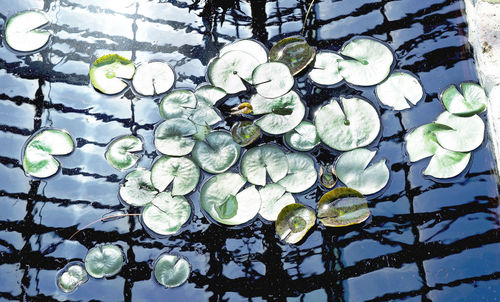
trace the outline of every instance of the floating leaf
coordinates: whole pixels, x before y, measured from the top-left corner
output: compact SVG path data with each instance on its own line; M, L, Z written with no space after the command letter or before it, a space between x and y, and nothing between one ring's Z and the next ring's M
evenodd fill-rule
M256 140L260 136L261 132L260 128L251 121L239 121L234 124L231 128L231 133L233 140L241 146L245 146L249 145Z
M336 184L338 180L337 174L335 170L333 165L328 164L326 165L321 165L320 168L319 172L320 176L320 180L322 184L325 188L329 189L333 188Z
M293 76L306 68L314 59L315 55L315 49L308 44L304 39L297 37L289 37L281 40L271 48L270 53L270 62L279 62L285 64L289 69Z
M276 62L271 62L269 63L265 63L260 65L255 68L252 75L253 83L258 94L266 98L276 98L284 95L292 89L294 84L294 79L286 65Z
M154 268L154 274L155 278L159 283L167 288L177 287L181 285L188 279L190 272L190 266L187 260L182 257L174 256L176 255L162 254L156 261Z
M413 75L404 71L399 71L391 74L392 75L376 87L376 92L377 96L382 103L395 109L396 110L402 110L410 108L409 102L415 106L423 97L423 89L417 78Z
M266 173L269 175L273 182L277 182L286 176L288 169L288 164L286 155L280 148L274 145L262 145L264 146L255 147L250 149L243 155L240 167L242 175L246 177L250 183L262 186L266 185Z
M95 247L89 250L85 258L85 267L89 275L95 278L99 278L108 277L112 276L116 274L120 271L124 261L122 250L118 246L114 245L104 245Z
M166 155L175 156L183 156L189 154L192 150L195 144L195 142L191 136L195 135L198 131L198 130L195 124L188 120L183 118L173 118L165 121L158 125L155 131L155 136L154 143L158 151Z
M376 40L367 38L355 38L346 44L340 52L344 56L348 57L348 59L339 60L338 62L340 73L345 80L352 84L362 86L370 86L375 85L381 82L389 75L394 58L393 54L389 47L382 43Z
M135 70L134 64L129 60L116 54L110 54L98 58L91 66L89 73L92 84L96 89L106 94L115 94L124 90L128 85L121 79L130 79L133 77Z
M298 243L307 233L312 226L314 226L316 218L314 211L298 203L294 203L284 207L279 214L276 220L276 231L282 241L292 244Z
M453 114L466 117L481 113L486 109L487 99L486 93L480 85L473 83L461 83L460 85L463 95L458 90L454 85L449 86L442 94L441 97L444 105L449 112Z
M177 233L180 229L188 220L191 214L191 206L184 196L174 196L169 192L161 192L152 201L152 202L144 207L142 214L142 218L145 225L153 232L160 235L171 235Z
M459 175L467 166L470 160L471 154L470 152L465 153L463 152L457 152L451 151L438 147L434 155L431 159L428 166L422 174L432 176L438 178L450 178Z
M328 51L320 51L316 56L316 57L313 69L309 73L309 78L316 84L328 86L333 85L340 83L343 79L342 75L340 74L338 61L343 58L334 52Z
M172 184L172 195L185 195L193 191L197 186L200 176L200 170L196 164L191 159L183 157L175 157L163 156L154 163L151 169L151 182L158 191L164 191L171 182Z
M314 122L319 136L322 141L331 148L342 151L347 151L368 145L377 137L380 129L380 122L378 114L374 107L368 102L362 99L355 97L350 98L341 98L342 109L338 101L333 100L328 104L320 108L316 114Z
M253 109L252 105L251 104L247 102L244 102L240 104L232 108L231 107L230 114L233 115L241 115L248 114L252 113Z
M58 287L65 293L70 293L76 290L77 288L88 280L88 275L84 267L81 264L71 263L65 267L62 271L57 280Z
M338 178L347 186L367 195L376 193L386 186L389 180L390 173L385 160L381 160L368 167L368 166L377 152L366 149L360 148L341 154L336 162L335 167Z
M429 123L421 126L415 129L406 136L406 149L408 153L411 162L415 162L424 158L434 155L436 151L439 147L435 133L439 131L448 131L454 129L446 125L435 123Z
M224 172L236 163L239 157L241 147L234 141L229 133L222 131L214 131L207 135L204 141L197 141L193 151L193 158L198 165L206 172L216 174Z
M340 187L326 193L320 199L318 206L318 217L325 226L332 227L343 227L361 223L367 219L370 215L370 211L369 211L366 198L359 192L351 188Z
M7 44L13 49L17 51L26 52L36 51L46 45L50 38L50 34L47 30L39 29L48 24L50 21L46 14L40 11L24 11L16 14L8 20L5 26L5 39Z
M453 128L453 130L447 131L440 131L435 133L437 138L437 140L442 147L451 151L462 152L468 152L473 150L480 146L484 139L485 125L482 119L476 115L469 117L460 117L445 111L437 117L436 123L443 124Z
M132 171L125 176L125 181L120 188L119 193L122 200L129 205L141 207L151 202L154 198L158 192L156 190L151 181L151 172L146 170L140 169Z
M310 122L306 121L302 121L299 125L285 135L285 139L288 145L294 149L298 151L307 151L311 150L320 143L319 137L316 131L316 127Z
M162 118L167 120L174 118L189 118L196 107L197 103L197 99L194 93L188 90L184 89L178 89L180 90L175 90L163 97L161 102L159 106L159 111Z
M197 131L193 136L194 139L197 140L201 141L205 140L207 135L212 131L211 127L205 124L206 125L203 125L195 124Z
M173 86L175 79L175 75L171 67L167 63L163 62L150 62L141 65L137 67L135 74L132 80L132 84L134 88L139 94L147 96L159 95L169 90Z
M130 168L135 165L141 156L138 152L143 150L143 146L142 142L139 138L132 135L124 135L126 136L121 136L113 140L109 145L107 150L105 154L106 159L111 166L118 170L122 171Z
M261 64L267 62L268 56L267 50L264 45L257 41L249 39L245 39L243 40L239 40L224 46L220 51L219 56L222 56L226 53L233 50L242 51L247 53L253 57Z
M197 102L195 109L191 113L189 119L197 124L204 125L213 125L222 120L218 113L213 107L217 102L226 96L225 91L220 88L209 85L205 85L196 89L196 91L194 92Z
M282 209L286 206L290 204L295 203L295 199L291 193L287 193L285 188L278 184L268 184L259 190L260 195L262 203L260 208L259 213L263 218L269 221L276 221L278 215Z
M222 89L208 84L204 84L206 85L201 86L196 89L194 93L197 101L199 102L197 103L202 103L208 106L213 106L227 95L225 91Z
M208 78L213 85L224 90L229 94L234 94L243 91L247 89L243 81L252 82L252 73L259 63L253 56L243 51L233 50L226 53L218 58L214 59L208 66Z
M315 184L317 179L317 172L315 167L314 160L308 155L301 153L290 153L285 156L287 156L288 168L288 172L286 176L278 182L281 185L286 188L287 191L293 193L299 193L305 191Z

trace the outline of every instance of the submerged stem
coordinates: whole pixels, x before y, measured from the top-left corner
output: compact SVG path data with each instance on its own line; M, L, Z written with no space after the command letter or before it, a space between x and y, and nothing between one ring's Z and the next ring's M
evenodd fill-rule
M140 216L143 214L137 213L131 213L133 214L128 213L126 214L120 214L102 217L101 218L91 222L82 228L78 230L70 236L68 240L70 240L80 232L92 225L98 222L103 222L108 219L119 218L121 218L129 216Z
M309 6L304 19L303 27L301 35L304 36L305 28L305 27L307 20L309 14L311 10L313 5L314 5L315 0L312 0Z

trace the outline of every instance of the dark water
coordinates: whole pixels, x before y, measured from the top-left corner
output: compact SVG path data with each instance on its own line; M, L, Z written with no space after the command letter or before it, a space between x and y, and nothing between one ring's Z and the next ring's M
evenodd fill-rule
M93 225L69 241L71 234L88 223L109 213L126 209L117 201L118 184L126 173L119 173L104 161L105 146L116 136L132 133L144 136L147 152L138 165L147 168L157 155L152 142L152 128L160 119L155 98L137 98L131 91L112 97L99 94L89 85L88 66L102 54L119 53L138 63L156 59L167 60L179 75L175 86L193 88L204 80L205 67L221 45L239 38L255 37L269 46L286 36L299 34L308 3L300 1L203 1L191 7L193 1L76 0L40 1L0 0L1 26L14 12L34 8L46 10L54 21L50 28L54 33L50 45L41 52L26 56L16 56L4 46L0 46L0 301L34 300L171 301L326 301L400 301L496 301L500 284L500 250L498 226L498 186L490 144L486 142L472 154L472 162L465 173L449 181L436 182L421 175L429 160L410 164L404 150L404 136L410 129L432 121L444 110L437 96L446 85L477 80L471 51L466 40L467 29L460 1L371 0L316 1L305 35L310 43L320 49L338 50L344 42L356 35L373 36L389 43L397 54L397 67L418 74L427 94L427 98L411 110L397 112L381 107L375 100L372 89L354 89L344 85L334 89L317 89L300 78L297 86L309 108L308 119L312 119L316 107L333 97L352 94L368 97L379 110L383 127L381 136L370 147L379 149L376 158L388 158L392 181L383 192L370 199L371 218L365 225L341 230L316 226L301 246L281 244L275 234L274 226L257 220L245 228L230 229L210 224L200 211L197 192L188 196L196 207L191 222L180 235L159 239L147 235L136 216ZM20 164L21 149L27 138L41 127L66 128L77 141L77 148L71 156L60 158L64 169L54 177L43 181L26 178ZM125 251L127 262L118 275L106 280L91 279L69 296L58 290L55 279L58 271L70 261L83 259L88 249L99 243L116 243ZM177 253L187 258L192 266L191 277L182 287L167 290L157 284L152 276L152 262L163 252ZM317 185L297 198L312 208L323 192ZM319 161L332 161L338 153L321 148L312 153ZM281 137L263 137L261 141L282 141ZM228 128L233 121L229 119L219 127Z

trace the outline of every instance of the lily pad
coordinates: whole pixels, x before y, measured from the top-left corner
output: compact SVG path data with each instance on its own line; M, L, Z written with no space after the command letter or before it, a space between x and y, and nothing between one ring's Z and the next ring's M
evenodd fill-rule
M460 85L463 95L458 90L454 85L449 86L442 94L441 97L442 101L448 112L453 113L453 114L466 117L481 113L486 109L487 99L486 93L480 85L473 83L461 83Z
M307 233L312 226L314 226L316 218L314 211L298 203L294 203L284 207L279 214L277 218L275 227L280 239L288 243L293 244L298 243Z
M473 150L480 146L484 139L485 125L482 119L476 115L469 117L460 117L445 111L437 117L436 123L443 124L453 128L453 130L447 131L440 131L435 133L437 138L437 140L442 147L451 151L462 152L468 152Z
M316 56L315 62L313 68L309 73L309 79L316 84L327 86L334 85L340 83L343 79L339 69L338 61L344 59L335 52L327 51L320 51Z
M244 40L239 40L224 46L220 51L219 57L230 51L236 50L245 52L252 56L261 64L267 62L268 58L268 54L266 49L264 45L257 41L249 39L242 39Z
M311 150L320 143L320 139L316 131L316 127L310 122L306 121L302 121L299 125L285 135L285 139L288 145L294 149L298 151L307 151Z
M261 132L260 128L256 125L255 125L253 121L247 121L239 121L234 124L231 128L231 133L233 140L241 146L245 146L249 145L256 140L260 136Z
M143 150L143 145L142 141L138 137L131 135L124 135L126 136L121 136L113 140L109 145L107 150L105 154L106 159L111 166L116 169L122 171L130 168L135 165L142 155L137 153Z
M250 149L243 155L240 167L242 175L246 177L250 183L262 186L266 185L266 173L268 174L273 182L277 182L286 176L288 171L288 162L285 153L278 147L274 145L262 145L264 146L255 147Z
M346 186L356 190L363 194L367 195L376 193L386 186L389 180L390 173L385 160L380 160L368 167L368 166L377 152L366 149L360 148L341 154L336 162L335 167L338 177Z
M457 152L451 151L439 147L435 152L435 154L431 159L428 166L422 174L432 176L436 178L441 178L441 179L454 177L460 174L467 166L470 160L471 156L471 152Z
M347 151L368 145L376 138L380 130L380 122L378 114L374 107L368 102L360 98L354 97L350 98L341 98L342 109L338 101L333 100L328 104L320 108L316 114L314 122L319 136L322 141L331 148L342 151Z
M266 98L276 98L284 95L292 89L294 84L294 79L286 65L276 62L271 62L269 63L265 63L260 65L255 68L252 75L253 83L258 94Z
M50 33L46 30L40 28L48 24L50 20L44 12L40 11L24 11L16 14L8 20L5 26L5 39L7 44L14 50L22 52L28 52L35 51L46 45L50 37Z
M166 120L176 118L189 118L196 107L197 103L197 99L194 93L189 90L183 89L178 89L180 90L175 90L163 97L159 106L159 111L162 118Z
M177 287L181 285L188 279L190 272L190 267L189 262L182 257L166 254L162 254L156 261L154 268L154 275L156 280L162 285L167 288Z
M278 184L269 184L259 190L260 195L262 203L260 208L259 213L263 218L269 221L276 221L277 218L281 210L286 206L296 202L292 194L287 192L285 188Z
M108 54L110 55L105 55L97 59L91 66L89 73L92 84L96 89L106 94L116 94L124 90L128 85L121 79L131 79L135 72L135 65L129 60L116 54Z
M244 91L247 89L244 82L248 82L251 83L252 79L252 74L254 70L260 63L251 55L246 52L236 50L232 50L213 60L208 67L208 78L213 85L224 90L229 94L233 94Z
M152 201L152 202L144 207L142 214L142 219L145 225L153 232L160 235L171 235L177 233L188 220L191 214L191 206L184 196L174 196L169 192L161 192Z
M169 90L173 86L175 79L175 75L171 67L167 63L163 62L150 62L141 65L137 67L135 74L132 80L132 84L134 88L139 94L147 96L159 95Z
M402 110L410 108L408 102L415 105L423 98L423 88L416 77L408 72L403 71L399 71L391 74L392 75L376 87L376 94L380 101L385 105L393 108L396 110Z
M319 174L320 181L323 186L328 189L331 189L337 184L338 180L337 173L335 170L334 166L330 164L324 164L320 165Z
M415 129L406 136L406 149L408 153L411 162L415 162L424 158L434 155L436 151L439 147L435 133L439 131L448 131L454 129L446 125L435 123L429 123L421 126Z
M341 56L342 55L348 58L338 61L340 73L345 80L352 84L360 86L370 86L375 85L383 81L390 73L394 57L390 48L381 42L373 39L365 38L355 38L346 44L340 52Z
M118 273L121 269L124 261L122 250L118 246L114 245L104 245L95 247L89 250L85 258L85 268L90 276L97 278L109 277L114 275Z
M318 206L318 217L325 226L332 227L343 227L361 223L367 219L370 215L370 211L369 211L366 198L359 192L351 188L340 187L326 193L320 199Z
M309 45L304 39L297 37L289 37L281 40L273 46L270 50L270 62L279 62L285 64L289 69L292 75L296 75L306 68L314 59L316 53L314 48Z
M125 181L120 188L119 192L120 198L126 203L133 206L141 207L149 203L154 199L158 192L153 185L151 181L151 172L146 170L140 169L132 171L125 176Z
M288 168L288 172L286 176L277 183L281 185L286 188L287 191L293 193L299 193L305 191L311 187L316 183L318 177L314 162L314 161L310 156L303 153L290 153L285 156L287 156Z
M172 184L172 195L185 195L193 191L197 186L200 176L200 170L196 164L191 159L184 157L175 157L163 156L152 165L151 172L151 182L158 191L164 191L171 182Z
M216 174L224 172L236 163L239 157L241 147L234 141L229 133L222 131L214 131L207 135L204 141L197 141L192 153L193 158L200 168L209 173Z
M158 125L155 131L154 143L159 152L166 155L175 156L183 156L189 154L192 150L195 144L194 140L191 136L195 135L198 131L198 130L195 124L189 120L182 118L173 118L165 121Z
M88 275L84 267L81 264L71 263L63 269L57 280L58 287L65 293L70 293L76 290L77 288L88 280Z

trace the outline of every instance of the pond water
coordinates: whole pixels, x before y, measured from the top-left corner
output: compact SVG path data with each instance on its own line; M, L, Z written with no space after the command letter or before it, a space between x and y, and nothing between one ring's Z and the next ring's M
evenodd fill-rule
M453 301L495 301L500 283L500 248L498 226L498 206L499 188L490 144L486 141L472 155L472 160L465 172L452 179L438 182L422 175L429 159L410 164L404 146L404 136L411 129L434 120L444 109L437 96L448 85L477 80L472 53L466 38L467 30L461 1L367 0L317 1L311 13L305 35L309 43L319 49L337 50L349 39L358 35L372 36L386 42L396 51L397 68L411 71L421 79L427 98L411 109L399 112L380 106L371 88L361 89L344 85L330 89L316 88L301 76L296 86L308 108L307 119L312 120L315 110L330 99L342 95L360 95L369 99L381 114L382 134L368 147L378 151L375 159L386 158L391 172L390 184L381 193L368 198L372 217L363 225L344 229L329 229L317 224L301 245L290 245L280 242L273 225L257 220L242 228L225 228L209 222L201 211L197 191L188 196L195 208L190 222L179 235L156 239L145 231L136 216L95 224L68 240L76 230L107 214L122 210L132 212L119 202L117 192L125 173L115 171L104 159L105 146L116 136L133 133L144 137L146 151L138 166L148 168L158 155L152 142L154 125L161 120L157 106L158 98L137 97L131 90L115 96L106 96L95 91L89 82L88 67L99 55L118 53L137 63L164 59L176 69L176 88L193 88L205 81L206 66L224 44L240 38L254 37L269 47L284 37L300 34L308 3L294 0L254 1L166 1L30 0L20 1L0 0L0 26L15 12L28 9L42 9L52 18L50 44L40 52L29 55L16 55L4 45L0 46L0 291L1 301L97 300L104 301L153 301L157 300L222 301L369 301ZM74 153L60 158L63 168L57 175L45 180L34 180L25 175L20 162L22 147L28 137L42 127L66 128L78 143ZM69 261L81 261L91 247L103 243L114 243L122 248L126 256L126 263L119 274L107 279L91 279L72 294L65 294L56 287L56 275ZM190 263L192 271L187 283L178 288L166 289L156 283L152 274L153 261L163 252L183 255ZM313 209L324 191L318 184L296 198ZM311 152L319 162L331 162L340 154L322 146ZM282 137L264 136L255 143L274 142L284 145ZM215 128L228 129L236 118L228 118ZM236 101L230 98L220 109L224 112Z

